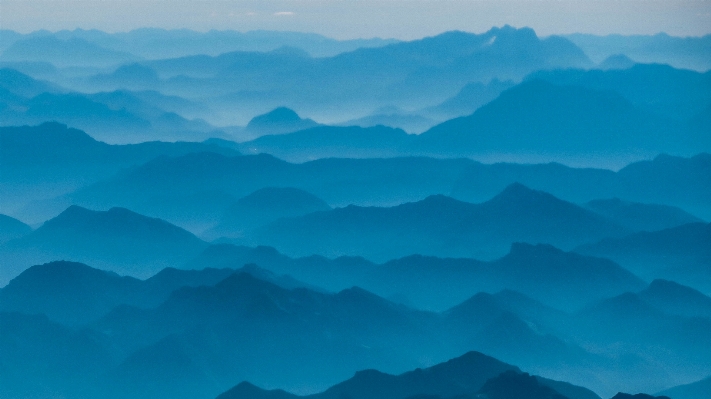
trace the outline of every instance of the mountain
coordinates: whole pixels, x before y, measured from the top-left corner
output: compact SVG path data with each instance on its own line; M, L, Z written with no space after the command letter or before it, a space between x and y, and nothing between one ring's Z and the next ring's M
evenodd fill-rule
M471 114L479 108L498 97L504 91L515 85L513 81L501 81L495 79L486 84L479 82L468 83L454 96L448 99L436 106L424 109L424 113L442 118L448 119Z
M0 127L0 181L0 203L4 209L16 210L14 215L35 223L43 221L67 207L66 203L59 204L59 208L42 204L38 204L22 211L31 201L43 200L59 196L72 191L82 186L108 177L126 168L139 165L162 155L176 156L196 152L211 152L236 155L237 151L210 144L179 142L175 143L157 142L150 142L133 145L111 145L97 141L84 132L56 123L45 123L38 126L10 127Z
M610 55L623 53L639 62L668 64L678 68L690 69L700 71L706 71L711 69L711 57L706 50L711 43L711 35L696 37L676 37L663 33L652 35L619 35L615 34L603 36L576 33L564 36L579 47L597 63Z
M95 67L104 67L137 60L137 57L129 53L107 49L79 38L72 38L65 40L60 39L54 36L36 36L18 40L2 52L0 60L5 61L46 61L60 67L69 67L73 66L84 67L88 66Z
M332 157L345 158L381 158L398 156L403 153L403 148L415 140L416 135L411 135L400 129L395 129L384 126L377 126L365 128L354 126L343 127L339 126L320 126L288 134L262 136L254 140L241 143L239 148L241 152L254 154L261 153L267 153L292 162L303 162L316 159Z
M626 69L632 68L636 63L630 58L623 54L614 54L606 58L599 64L598 64L597 68L603 70Z
M28 234L32 231L31 227L18 220L8 216L0 214L0 244L2 244L13 239L19 238L24 236Z
M528 73L545 68L585 67L592 64L583 52L567 40L559 37L539 38L531 28L518 29L504 26L479 35L457 31L408 42L399 42L375 48L362 48L330 57L318 58L275 51L267 53L235 52L214 57L196 56L148 62L161 75L174 76L166 81L166 89L189 97L204 96L213 97L215 106L225 109L246 111L284 106L314 115L320 114L331 120L348 120L360 117L374 109L391 105L411 109L419 109L441 102L455 94L467 83L488 81L494 78L502 80L519 80ZM336 102L341 105L338 109L328 106Z
M622 96L636 107L656 115L681 121L686 121L706 108L711 102L711 72L699 72L682 69L676 69L667 65L651 64L637 64L629 68L606 70L580 70L570 69L566 70L538 71L528 76L527 79L541 79L557 85L574 85L600 91L614 91Z
M484 262L473 259L440 258L412 255L379 264L373 263L359 257L344 257L333 259L316 256L301 258L290 258L269 247L248 248L225 244L211 246L197 257L184 265L184 269L197 269L205 267L232 268L245 264L254 263L280 274L288 274L301 281L333 291L339 291L356 285L389 299L420 309L442 311L459 304L478 292L496 292L507 289L517 290L542 302L566 309L575 310L586 303L631 291L639 291L647 285L617 265L607 260L567 253L549 246L516 243L506 256L490 262Z
M383 126L394 128L401 129L411 134L418 134L428 129L437 123L435 121L418 113L411 113L401 110L396 107L384 107L378 109L369 115L339 123L339 125L346 126L358 126L366 128L368 127Z
M171 296L172 292L182 287L213 286L234 273L245 273L288 289L305 288L320 290L287 276L278 276L253 264L232 268L206 268L198 270L183 270L172 268L166 268L145 280L119 275L109 271L101 270L79 263L60 261L56 261L41 265L32 266L10 281L8 285L0 290L0 311L30 314L43 314L53 321L68 326L85 326L100 319L118 306L124 305L147 309L155 308Z
M701 398L708 394L711 389L711 377L699 381L684 385L677 386L658 393L658 395L663 395L675 399L684 399Z
M502 153L525 155L530 154L576 154L587 157L601 150L611 156L632 151L649 156L666 150L689 155L708 150L711 146L707 134L700 132L688 132L683 141L679 141L680 122L654 115L637 108L625 98L615 92L594 90L580 86L561 86L533 78L505 91L495 100L478 109L471 115L450 120L434 127L418 137L418 148L425 153L469 156Z
M622 236L627 230L597 215L545 193L529 189L519 184L513 184L492 199L482 204L465 203L443 196L431 196L421 201L385 208L351 206L289 219L281 219L245 237L244 242L250 245L270 245L289 255L304 256L316 254L332 257L348 255L365 257L373 260L382 261L415 253L426 255L491 259L505 254L512 242L548 243L566 249L599 237Z
M350 379L334 386L321 393L305 396L292 395L280 390L266 391L244 381L221 395L217 399L241 398L246 399L294 399L298 398L325 399L349 397L353 399L366 398L402 399L416 397L429 397L446 398L478 392L491 394L490 398L508 398L501 395L502 384L510 387L521 379L533 379L527 383L546 391L553 390L550 386L560 387L558 382L521 373L519 369L477 352L469 352L461 356L427 368L411 371L398 375L391 375L372 370L359 371ZM593 393L583 388L568 385L564 388L572 394L571 399L600 398Z
M232 51L270 51L285 46L300 48L317 57L329 56L363 47L377 47L396 42L396 40L375 38L369 39L337 40L313 33L259 30L243 32L231 30L211 30L207 32L199 32L186 29L170 30L155 28L141 28L125 32L110 33L96 30L75 29L54 32L40 31L23 34L12 31L4 30L2 34L2 46L7 47L20 40L35 36L54 36L62 41L75 38L84 40L111 50L129 52L148 59L158 59L200 54L216 55Z
M212 287L181 288L159 307L148 312L122 307L107 316L95 326L100 331L112 331L118 346L131 355L101 385L110 388L116 397L147 397L162 389L175 397L214 396L226 389L235 378L248 378L261 384L267 381L292 389L302 386L318 387L336 381L369 364L376 364L389 370L409 368L418 363L409 351L414 345L424 344L428 336L424 328L435 316L398 306L357 288L345 290L336 294L324 294L301 288L288 290L255 278L245 273L236 273ZM425 352L434 354L440 344L428 342ZM177 355L180 359L169 369L164 369L166 362ZM210 383L200 383L203 375L210 375ZM145 379L157 373L159 378Z
M618 393L611 399L670 399L669 397L665 396L654 396L646 394L634 394Z
M9 92L19 97L23 97L27 98L36 96L43 93L60 91L60 88L51 83L35 79L14 69L8 68L0 68L0 89L5 90L4 96Z
M139 277L148 277L163 268L184 262L201 252L208 245L188 232L159 219L149 218L122 208L113 208L104 212L90 210L76 206L71 206L58 216L46 222L31 234L3 245L0 249L0 253L5 265L2 278L6 281L33 265L59 259L71 260L91 264L97 267Z
M231 237L239 237L246 231L262 226L281 218L301 216L313 212L331 210L330 206L319 198L305 191L294 188L267 187L256 191L240 199L229 207L225 212L219 224L205 234L216 237L226 236Z
M583 245L575 250L580 253L612 259L638 275L646 279L663 278L679 282L707 293L711 292L711 276L707 267L711 262L711 246L708 245L711 240L711 224L699 223L691 223L680 226L653 232L642 232L619 238L608 238L596 243Z
M622 226L634 231L655 231L679 226L684 224L702 222L702 220L678 208L662 205L637 203L624 201L617 198L606 200L594 200L584 204L585 208L609 219Z
M711 170L711 154L702 153L689 158L678 157L662 154L651 159L627 164L617 172L606 169L572 168L557 163L537 164L524 166L512 163L497 163L489 165L470 163L454 184L451 193L453 197L464 201L479 202L491 197L513 182L518 182L532 188L548 192L562 199L577 203L584 203L594 199L616 197L626 201L672 205L706 219L711 218L711 189L707 177Z
M267 113L256 116L250 120L245 129L255 136L275 134L281 134L304 130L315 126L318 124L310 119L302 119L297 113L290 109L285 107L278 107Z
M69 397L81 397L87 381L100 377L101 373L110 368L114 363L109 350L104 344L104 335L91 331L75 331L52 322L42 315L28 315L11 312L0 312L0 345L3 355L0 359L0 392L7 397L50 397L62 392Z
M492 399L513 399L517 398L544 399L566 399L566 397L557 392L553 389L540 383L536 377L523 373L524 374L509 371L487 381L479 391L478 397L482 397Z
M129 89L134 88L144 89L158 86L161 81L156 71L149 67L138 63L121 65L112 72L108 74L98 74L91 77L89 83L94 87L117 88Z
M711 317L711 298L692 288L670 281L657 279L653 281L647 288L639 293L639 296L646 302L666 313L690 317Z

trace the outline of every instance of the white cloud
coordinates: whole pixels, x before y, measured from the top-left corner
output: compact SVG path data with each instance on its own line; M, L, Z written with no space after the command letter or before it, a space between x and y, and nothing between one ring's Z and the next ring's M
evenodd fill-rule
M283 11L279 12L276 12L272 15L279 16L291 16L295 14L294 12L290 11Z

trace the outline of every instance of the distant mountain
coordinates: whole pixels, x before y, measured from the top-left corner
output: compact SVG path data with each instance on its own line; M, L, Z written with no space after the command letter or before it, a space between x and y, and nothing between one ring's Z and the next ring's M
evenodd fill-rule
M0 60L5 61L46 61L60 67L79 66L91 66L95 67L115 65L136 60L139 58L126 52L112 50L102 47L80 38L71 38L64 40L48 35L25 38L17 41L2 52Z
M517 80L536 70L549 68L586 67L592 64L582 51L567 40L560 37L539 38L530 28L516 29L506 25L478 35L462 32L447 32L440 35L409 42L399 42L376 48L362 48L331 57L314 58L276 52L264 53L229 53L214 57L198 56L155 61L148 64L162 75L176 76L168 80L167 87L173 92L194 96L212 96L221 108L286 106L311 113L325 110L325 104L341 103L340 109L328 113L338 115L337 120L347 120L363 116L365 110L391 105L412 109L420 109L445 100L453 95L467 83L494 79Z
M377 126L366 128L355 126L344 127L338 126L320 126L288 134L263 136L251 141L240 143L240 151L244 153L267 153L292 162L303 162L316 159L333 157L344 158L380 158L397 156L403 153L403 148L417 139L415 135L411 135L400 129L395 129L384 126Z
M683 142L678 140L681 124L639 109L619 94L609 91L599 91L579 86L561 86L537 79L527 81L505 91L495 100L480 108L471 115L450 120L434 127L418 137L417 148L426 153L465 156L483 156L487 154L559 154L563 153L589 156L596 152L603 151L613 157L621 153L629 154L630 150L643 154L655 154L666 150L689 155L708 150L711 146L708 135L700 132L689 132Z
M610 261L563 252L547 245L532 245L519 243L512 246L509 254L497 260L486 262L470 259L437 258L413 255L379 264L373 263L359 257L341 257L333 260L317 256L292 259L268 247L248 248L225 244L211 246L196 258L187 263L183 268L194 269L206 267L238 267L243 264L254 263L281 274L288 274L302 281L334 291L339 291L357 285L384 297L416 308L437 311L448 309L466 300L478 292L496 292L506 289L517 290L540 301L565 309L574 310L587 303L630 291L639 291L647 285Z
M107 271L95 269L80 263L57 261L41 265L33 266L23 272L0 291L0 311L13 312L21 312L27 314L45 314L52 320L68 326L83 326L96 321L121 304L146 309L155 308L167 299L172 292L182 287L213 286L234 273L245 273L288 289L308 287L317 290L313 287L287 276L278 276L253 264L232 268L206 268L199 270L181 270L167 267L144 281Z
M301 216L313 212L331 210L330 206L319 198L305 191L294 188L287 188L268 187L256 191L240 199L229 207L225 212L219 224L205 234L216 238L221 236L234 237L240 237L247 231L268 224L281 218Z
M605 70L580 70L570 69L566 70L538 71L528 76L527 79L541 79L557 85L575 85L601 91L614 91L639 108L657 115L681 121L686 121L706 108L711 102L711 72L698 72L682 69L676 69L667 65L651 64L637 64L629 68Z
M156 59L201 54L215 55L232 51L269 51L285 46L289 46L303 49L316 57L330 56L363 47L379 47L396 42L396 40L379 38L347 40L336 40L312 33L273 31L251 31L243 32L231 30L200 32L185 29L175 30L168 30L156 28L142 28L126 32L109 33L96 30L64 30L56 32L40 31L24 34L6 30L2 34L2 45L6 47L19 40L41 35L54 36L62 40L76 38L85 40L108 49L133 53L148 59Z
M684 385L677 386L658 393L658 395L663 395L675 399L690 399L701 398L708 394L711 389L711 377L699 381Z
M230 390L220 395L217 399L282 399L308 398L313 399L333 399L346 397L354 399L401 399L419 397L433 397L440 398L461 397L478 392L489 395L484 397L494 399L508 399L508 396L502 396L506 386L510 389L516 386L524 389L526 393L535 394L526 386L534 386L543 391L555 392L552 387L561 387L558 382L522 373L517 367L509 365L477 352L469 352L457 358L423 369L418 369L398 375L391 375L372 370L359 371L350 379L334 386L321 393L305 396L292 395L280 390L266 391L246 382L242 382ZM600 398L589 390L567 384L563 389L572 394L571 399L591 399ZM550 398L563 397L559 394ZM526 380L521 387L521 379Z
M24 236L32 232L32 228L28 225L14 218L4 215L0 214L0 244L4 243L13 239L19 238Z
M379 262L416 253L426 255L491 259L505 254L512 242L547 243L566 249L599 237L622 236L628 231L597 215L545 193L529 189L519 184L513 184L487 202L480 204L465 203L443 196L432 196L420 201L387 208L349 206L296 218L279 220L245 237L244 242L250 245L271 245L290 255L303 256L318 254L332 257L348 255L362 256Z
M602 36L576 33L564 36L578 46L597 63L611 55L623 53L635 60L646 63L659 63L668 64L678 68L691 69L699 71L706 71L711 69L711 57L707 50L711 42L711 35L696 37L676 37L661 33L654 35L612 35Z
M33 78L14 69L8 68L2 68L0 71L0 89L7 91L2 95L6 96L8 92L13 94L20 98L27 98L32 97L49 92L57 92L61 90L59 87L51 83L34 79ZM5 100L5 98L0 98L0 100Z
M285 107L278 107L268 113L256 116L250 120L246 127L246 131L253 135L257 136L289 133L310 128L319 124L310 119L302 119L297 113L290 109Z
M529 165L525 166L511 163L498 163L490 165L471 163L454 184L451 193L454 198L471 202L483 201L499 192L513 182L519 182L529 187L548 192L562 199L578 203L584 203L594 199L616 197L629 201L677 206L695 215L707 219L711 218L711 186L706 183L711 167L711 154L702 153L689 158L676 157L662 154L650 160L631 163L616 172L604 169L572 168L555 163Z
M181 155L189 153L207 151L225 154L237 155L236 151L215 145L183 142L173 143L151 142L134 145L110 145L95 140L84 132L56 123L46 123L38 126L28 127L0 127L0 182L0 203L4 209L15 209L18 215L31 222L41 222L63 210L69 204L63 203L59 204L59 209L38 204L24 211L18 210L32 201L43 200L64 194L84 185L110 176L123 169L141 164L162 155Z
M471 114L482 106L498 97L503 91L509 89L515 85L513 81L501 81L494 79L487 84L476 82L465 85L457 94L438 105L424 110L425 115L432 115L448 119Z
M647 279L660 278L670 279L700 290L706 293L711 292L711 276L708 266L711 262L711 224L699 223L691 223L681 226L653 232L640 232L621 238L607 238L597 243L583 245L576 249L577 252L590 255L610 258L640 276Z
M89 83L95 87L103 87L111 89L120 88L127 89L136 88L141 89L154 88L159 85L160 79L156 71L150 67L137 63L132 64L126 64L119 67L109 74L100 74L93 76L89 79Z
M346 121L338 124L344 126L358 126L366 128L368 127L383 126L394 128L401 129L411 134L418 134L428 129L436 124L435 120L429 118L418 113L411 113L400 110L398 108L392 109L386 107L377 110L371 114L363 117Z
M609 219L622 226L634 231L652 231L675 227L685 224L692 223L702 222L702 220L678 208L662 205L637 203L624 201L617 198L606 200L595 200L584 204L585 208L601 215Z
M59 259L71 260L91 264L97 267L139 277L147 277L166 267L185 262L201 252L208 245L188 232L159 219L149 218L122 208L113 208L106 212L94 211L72 205L56 217L46 222L39 228L25 237L9 242L0 247L0 255L5 265L2 278L6 281L33 265Z
M691 317L707 317L711 318L711 297L707 296L696 290L671 281L663 280L654 280L647 288L638 294L645 301L655 307L669 314Z
M634 60L623 54L614 54L604 59L596 68L604 70L627 69L632 68L636 64Z
M536 377L523 373L524 374L509 371L487 381L479 391L478 396L491 399L514 399L518 398L537 399L568 399L552 388L540 383Z

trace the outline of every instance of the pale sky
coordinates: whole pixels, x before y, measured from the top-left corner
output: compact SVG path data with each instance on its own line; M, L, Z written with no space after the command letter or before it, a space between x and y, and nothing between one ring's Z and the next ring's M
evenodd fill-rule
M377 37L405 39L414 39L456 29L473 32L484 32L493 26L512 25L517 27L530 26L541 36L578 32L600 34L651 34L663 32L676 36L699 36L711 33L711 0L378 0L264 0L258 1L212 0L0 0L0 28L16 30L24 33L40 29L56 30L81 28L102 30L111 32L126 31L142 27L185 28L201 31L213 29L246 31L259 29L313 32L340 39Z

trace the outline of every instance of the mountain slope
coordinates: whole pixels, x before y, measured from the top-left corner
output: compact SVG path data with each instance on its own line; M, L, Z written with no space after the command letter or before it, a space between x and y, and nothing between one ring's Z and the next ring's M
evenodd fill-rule
M564 248L572 248L578 243L593 240L597 237L621 236L626 230L594 214L542 192L532 190L514 183L493 199L481 204L464 203L444 196L431 196L422 201L386 208L348 206L330 211L314 213L303 217L279 220L245 238L244 242L251 244L271 245L288 254L299 256L319 254L331 257L344 255L359 256L381 261L416 253L426 255L491 259L504 254L512 242L547 243Z
M652 231L675 227L685 224L691 223L702 222L702 220L678 208L668 206L652 204L646 204L623 201L617 198L606 200L595 200L584 204L585 208L601 215L609 219L622 226L634 231Z
M711 276L708 266L711 262L711 224L699 223L691 223L672 228L653 232L640 232L618 239L608 238L596 243L583 245L575 250L580 253L609 258L619 263L633 272L647 279L660 278L670 279L700 290L706 293L711 292Z
M39 228L27 236L6 244L0 248L1 255L8 266L3 272L3 280L6 281L32 265L58 259L72 260L94 265L100 268L140 277L150 276L159 270L177 263L182 263L196 255L208 245L188 232L159 219L149 218L122 208L113 208L106 212L94 211L72 205L56 217L46 222Z
M285 217L301 216L310 213L332 209L323 200L305 191L293 188L283 188L267 187L256 191L240 199L229 207L225 212L218 225L205 234L214 237L226 236L231 237L238 237L248 230L265 225L278 219Z
M711 390L711 377L696 382L671 388L658 393L658 395L664 395L674 399L688 399L701 398L708 394Z
M14 218L4 215L0 214L0 244L2 244L13 239L19 238L28 234L32 231L32 228L24 223Z
M477 352L469 352L461 356L427 368L411 371L398 375L391 375L372 370L359 371L350 379L333 386L321 393L304 396L293 395L279 390L266 391L244 381L221 395L217 399L294 399L298 398L323 399L351 398L356 399L402 399L414 397L428 397L447 398L479 392L493 394L492 398L508 398L501 395L497 379L504 378L508 381L504 384L511 388L519 378L532 378L534 386L548 387L543 390L551 390L550 386L560 387L560 383L538 377L531 377L520 372L518 368ZM599 397L586 389L570 385L567 390L574 395L568 397L572 399L594 399ZM557 398L563 396L551 396Z
M683 142L678 140L681 124L639 110L617 93L609 91L597 91L579 86L559 86L540 80L529 80L505 91L495 100L480 108L469 116L453 119L436 126L421 135L418 141L418 149L434 154L438 152L461 156L482 155L491 153L536 154L567 154L590 155L597 151L604 151L609 154L627 153L631 150L643 154L655 154L662 151L674 151L688 155L710 150L711 144L706 134L689 133Z

